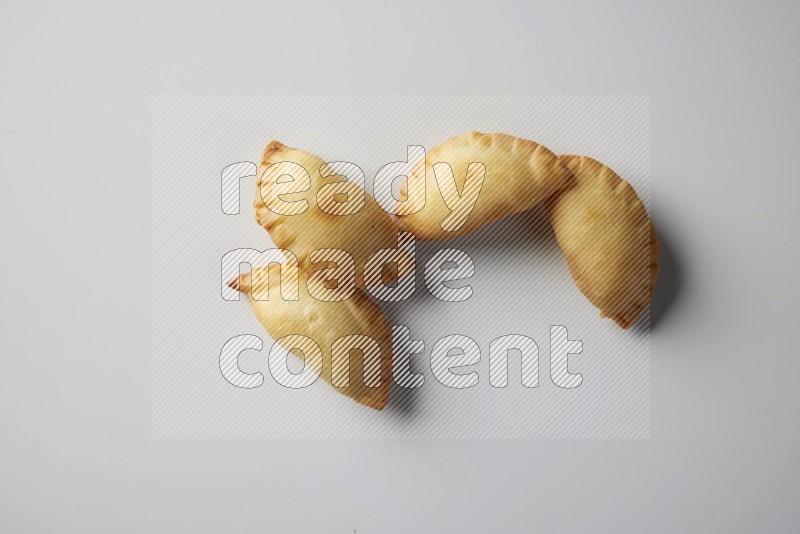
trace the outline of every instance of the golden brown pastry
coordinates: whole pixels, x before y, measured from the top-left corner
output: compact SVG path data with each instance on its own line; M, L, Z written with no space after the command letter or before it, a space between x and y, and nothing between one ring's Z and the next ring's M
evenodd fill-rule
M254 203L256 221L267 230L277 248L288 249L296 255L301 270L307 273L315 269L309 256L312 251L319 249L343 249L352 256L355 264L355 287L364 287L363 268L369 256L381 249L398 249L398 230L390 216L358 185L333 175L323 178L319 172L325 162L313 154L287 146L277 141L270 141L266 147L259 165L259 178ZM387 269L389 276L383 278L384 283L391 283L408 273L413 266L410 261L399 260L399 269ZM401 254L407 259L408 255L401 249Z
M307 293L305 277L301 275L299 301L287 301L280 298L278 270L266 271L267 267L255 267L251 273L244 273L227 285L247 295L255 315L273 339L278 340L287 336L305 336L314 340L322 352L322 360L307 357L313 351L301 344L294 347L283 346L287 349L298 348L306 355L306 363L318 371L321 364L320 377L330 384L348 385L334 389L359 403L381 411L388 402L391 377L392 341L390 328L378 306L357 289L349 300L338 302L327 302L314 299ZM366 350L350 350L354 335L368 336L376 341L376 346L364 345ZM258 284L266 284L267 272L269 272L269 300L255 300L250 298L251 289L264 291ZM367 370L367 379L365 385L365 365Z
M574 185L549 199L545 204L558 243L565 255L572 275L578 287L593 304L600 309L602 317L610 317L624 329L633 325L651 299L658 271L658 246L654 227L643 205L633 188L609 168L586 156L565 155L559 157L577 178Z
M530 208L571 183L572 175L552 152L545 147L534 142L504 134L489 134L472 132L451 138L428 152L425 161L415 165L401 191L401 197L406 198L411 193L406 202L397 202L397 222L401 228L414 234L418 239L445 239L465 235L489 223ZM417 195L424 181L426 195Z

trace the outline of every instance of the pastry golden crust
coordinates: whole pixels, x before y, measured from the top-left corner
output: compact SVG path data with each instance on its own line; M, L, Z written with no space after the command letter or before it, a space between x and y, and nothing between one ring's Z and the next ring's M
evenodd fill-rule
M590 302L600 309L602 317L611 317L621 328L627 328L634 324L651 299L658 271L658 245L654 227L642 203L633 188L609 168L587 156L559 156L576 178L575 185L550 198L545 204L558 243L565 255L572 275L577 285Z
M322 352L321 378L331 385L334 378L333 369L348 369L345 365L347 354L341 351L339 356L334 356L332 347L336 340L345 336L360 335L368 336L376 341L380 348L380 364L374 368L380 370L380 383L375 387L366 386L364 378L365 358L362 350L353 350L349 352L349 378L347 387L334 387L337 391L364 405L381 411L388 402L391 379L392 340L391 330L379 307L358 289L349 300L338 302L327 302L314 299L307 293L305 277L301 276L299 301L287 301L280 298L278 270L269 271L269 300L255 300L251 298L251 280L255 280L256 285L266 283L266 267L255 267L252 272L243 274L228 283L229 286L247 295L255 315L273 339L278 340L287 336L305 336L314 340ZM316 362L307 358L307 362L313 366Z
M277 141L271 141L266 147L259 165L257 190L254 201L255 218L259 225L266 229L277 247L290 250L297 256L300 269L308 274L315 269L308 256L314 250L332 248L345 250L354 258L356 271L355 287L364 287L363 268L370 255L381 249L394 249L398 247L398 230L391 218L376 202L373 198L352 182L341 182L341 177L322 178L319 171L325 162L313 154L287 146ZM325 211L317 204L316 196L321 187L338 181L358 198L362 195L364 200L358 212L347 215L336 215L331 213L336 207L329 196L322 207ZM277 183L280 172L266 172L272 165L281 162L291 162L301 165L310 175L310 188L307 192L288 194L278 192L283 184ZM305 197L308 202L306 212L290 215L277 213L266 205L278 197L287 202L292 202ZM399 261L401 267L410 265L410 261ZM397 278L383 279L385 283L393 283ZM404 271L399 273L400 278L408 273Z
M397 222L402 229L412 232L418 239L445 239L468 234L484 225L530 208L571 183L572 177L569 171L549 149L535 142L500 133L490 134L473 132L451 138L428 152L425 161L416 165L401 190L403 198L410 191L418 190L425 181L425 204L421 210L408 215L398 215ZM462 195L470 163L484 163L485 177L475 205L465 222L456 229L444 230L442 223L451 211L445 202L433 167L440 162L449 163L459 191ZM452 179L444 167L437 166L440 178ZM420 201L404 206L407 213L420 207L422 196ZM469 169L475 173L479 169Z

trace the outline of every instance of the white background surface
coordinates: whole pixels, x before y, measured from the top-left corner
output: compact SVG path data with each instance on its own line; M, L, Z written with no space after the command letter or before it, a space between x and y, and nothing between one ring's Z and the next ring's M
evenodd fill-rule
M220 532L476 532L495 531L624 532L793 531L798 523L798 362L795 345L798 247L796 142L798 138L797 8L789 3L615 2L599 6L559 2L544 5L453 3L438 7L407 2L389 8L345 3L176 3L124 3L4 4L0 24L3 209L3 350L0 397L0 530L7 532ZM149 440L148 240L148 104L151 93L599 93L651 95L653 212L671 253L662 259L672 272L658 289L664 310L652 333L652 438L634 441L155 441Z

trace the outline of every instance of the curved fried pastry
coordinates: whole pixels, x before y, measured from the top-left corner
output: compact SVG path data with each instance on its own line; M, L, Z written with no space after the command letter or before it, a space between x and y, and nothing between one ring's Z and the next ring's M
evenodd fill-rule
M391 330L378 306L358 290L348 300L339 302L327 302L314 299L307 293L305 277L301 276L299 300L293 301L283 300L280 295L279 279L276 272L267 277L267 267L255 267L251 273L244 273L227 284L246 295L257 318L275 341L288 336L305 336L314 340L322 352L322 361L306 358L306 362L318 371L317 363L322 363L321 378L330 384L343 384L342 377L347 376L347 386L334 388L339 392L364 405L381 411L388 402L391 379L391 365L392 345ZM375 341L381 350L348 350L347 340L333 344L342 337L355 335L367 336ZM265 283L269 277L269 300L254 300L251 296L251 289ZM283 346L287 349L300 348L306 356L310 353L301 344L295 347ZM368 384L377 381L379 372L379 384L372 388L365 384L365 367Z
M290 250L297 256L300 269L308 274L315 268L309 256L312 251L320 249L343 249L354 258L356 287L364 287L363 268L370 255L381 249L398 249L398 230L391 218L377 203L356 184L332 176L324 179L319 172L325 163L322 159L305 151L287 146L277 141L270 141L265 149L258 170L258 184L254 202L256 221L267 230L277 247ZM405 250L400 248L404 259L398 262L400 272L395 271L388 277L384 276L383 281L388 284L405 275L412 267ZM296 175L298 193L286 193L292 186L291 180L284 181L287 169ZM304 184L295 164L299 165L307 171L311 183ZM291 162L290 167L275 165L283 162ZM325 195L320 194L321 188L329 188ZM338 199L347 196L346 204Z
M590 158L583 156L559 156L576 177L575 185L552 197L545 204L558 243L565 255L572 275L577 285L590 302L600 309L602 317L611 317L621 328L628 328L635 322L650 301L658 272L658 245L654 227L642 203L633 188L609 168Z
M408 192L419 191L424 181L425 187L424 208L422 196L410 198L408 202L398 202L397 225L421 239L445 239L468 234L484 225L530 208L572 182L571 173L549 149L535 142L500 133L490 134L472 132L451 138L428 152L426 160L415 165L400 192L404 198ZM474 163L482 163L485 170L482 187L480 166ZM454 178L458 191L451 186ZM465 188L465 183L472 181L471 187Z

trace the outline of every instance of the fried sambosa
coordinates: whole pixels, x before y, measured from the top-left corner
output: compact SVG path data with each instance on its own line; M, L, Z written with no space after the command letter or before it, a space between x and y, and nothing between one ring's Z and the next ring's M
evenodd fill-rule
M356 290L352 297L344 301L330 302L318 300L309 295L303 275L300 280L299 300L290 301L280 298L280 278L274 270L271 274L267 267L256 267L227 284L248 296L253 311L270 336L287 350L298 349L304 354L306 365L311 365L324 381L334 386L337 391L368 407L382 410L388 402L391 378L392 337L390 328L379 307L360 290ZM254 300L252 294L264 295L261 284L268 284L268 300ZM308 357L318 350L300 335L313 340L321 351L321 358Z
M398 226L421 239L445 239L465 235L491 222L531 208L557 191L569 185L572 180L571 173L549 149L532 141L503 134L489 134L473 132L451 138L428 152L425 161L419 162L412 170L401 190L401 197L396 208ZM423 183L425 194L421 194Z
M380 249L398 249L398 229L389 215L358 185L336 174L318 157L305 151L287 146L277 141L270 141L265 149L258 170L258 184L254 202L256 222L267 230L277 248L288 249L296 255L301 270L308 273L316 268L309 257L311 252L320 249L341 249L350 254L355 262L355 287L365 287L363 270L369 256ZM384 283L391 284L414 268L404 248L400 247L398 269L388 269L382 279ZM321 170L327 174L323 178Z
M658 271L658 245L654 227L641 201L632 187L609 168L589 157L569 155L559 157L575 176L575 184L547 201L545 205L558 243L565 255L572 275L577 285L590 302L600 309L602 317L611 317L621 328L627 328L634 324L651 299Z

